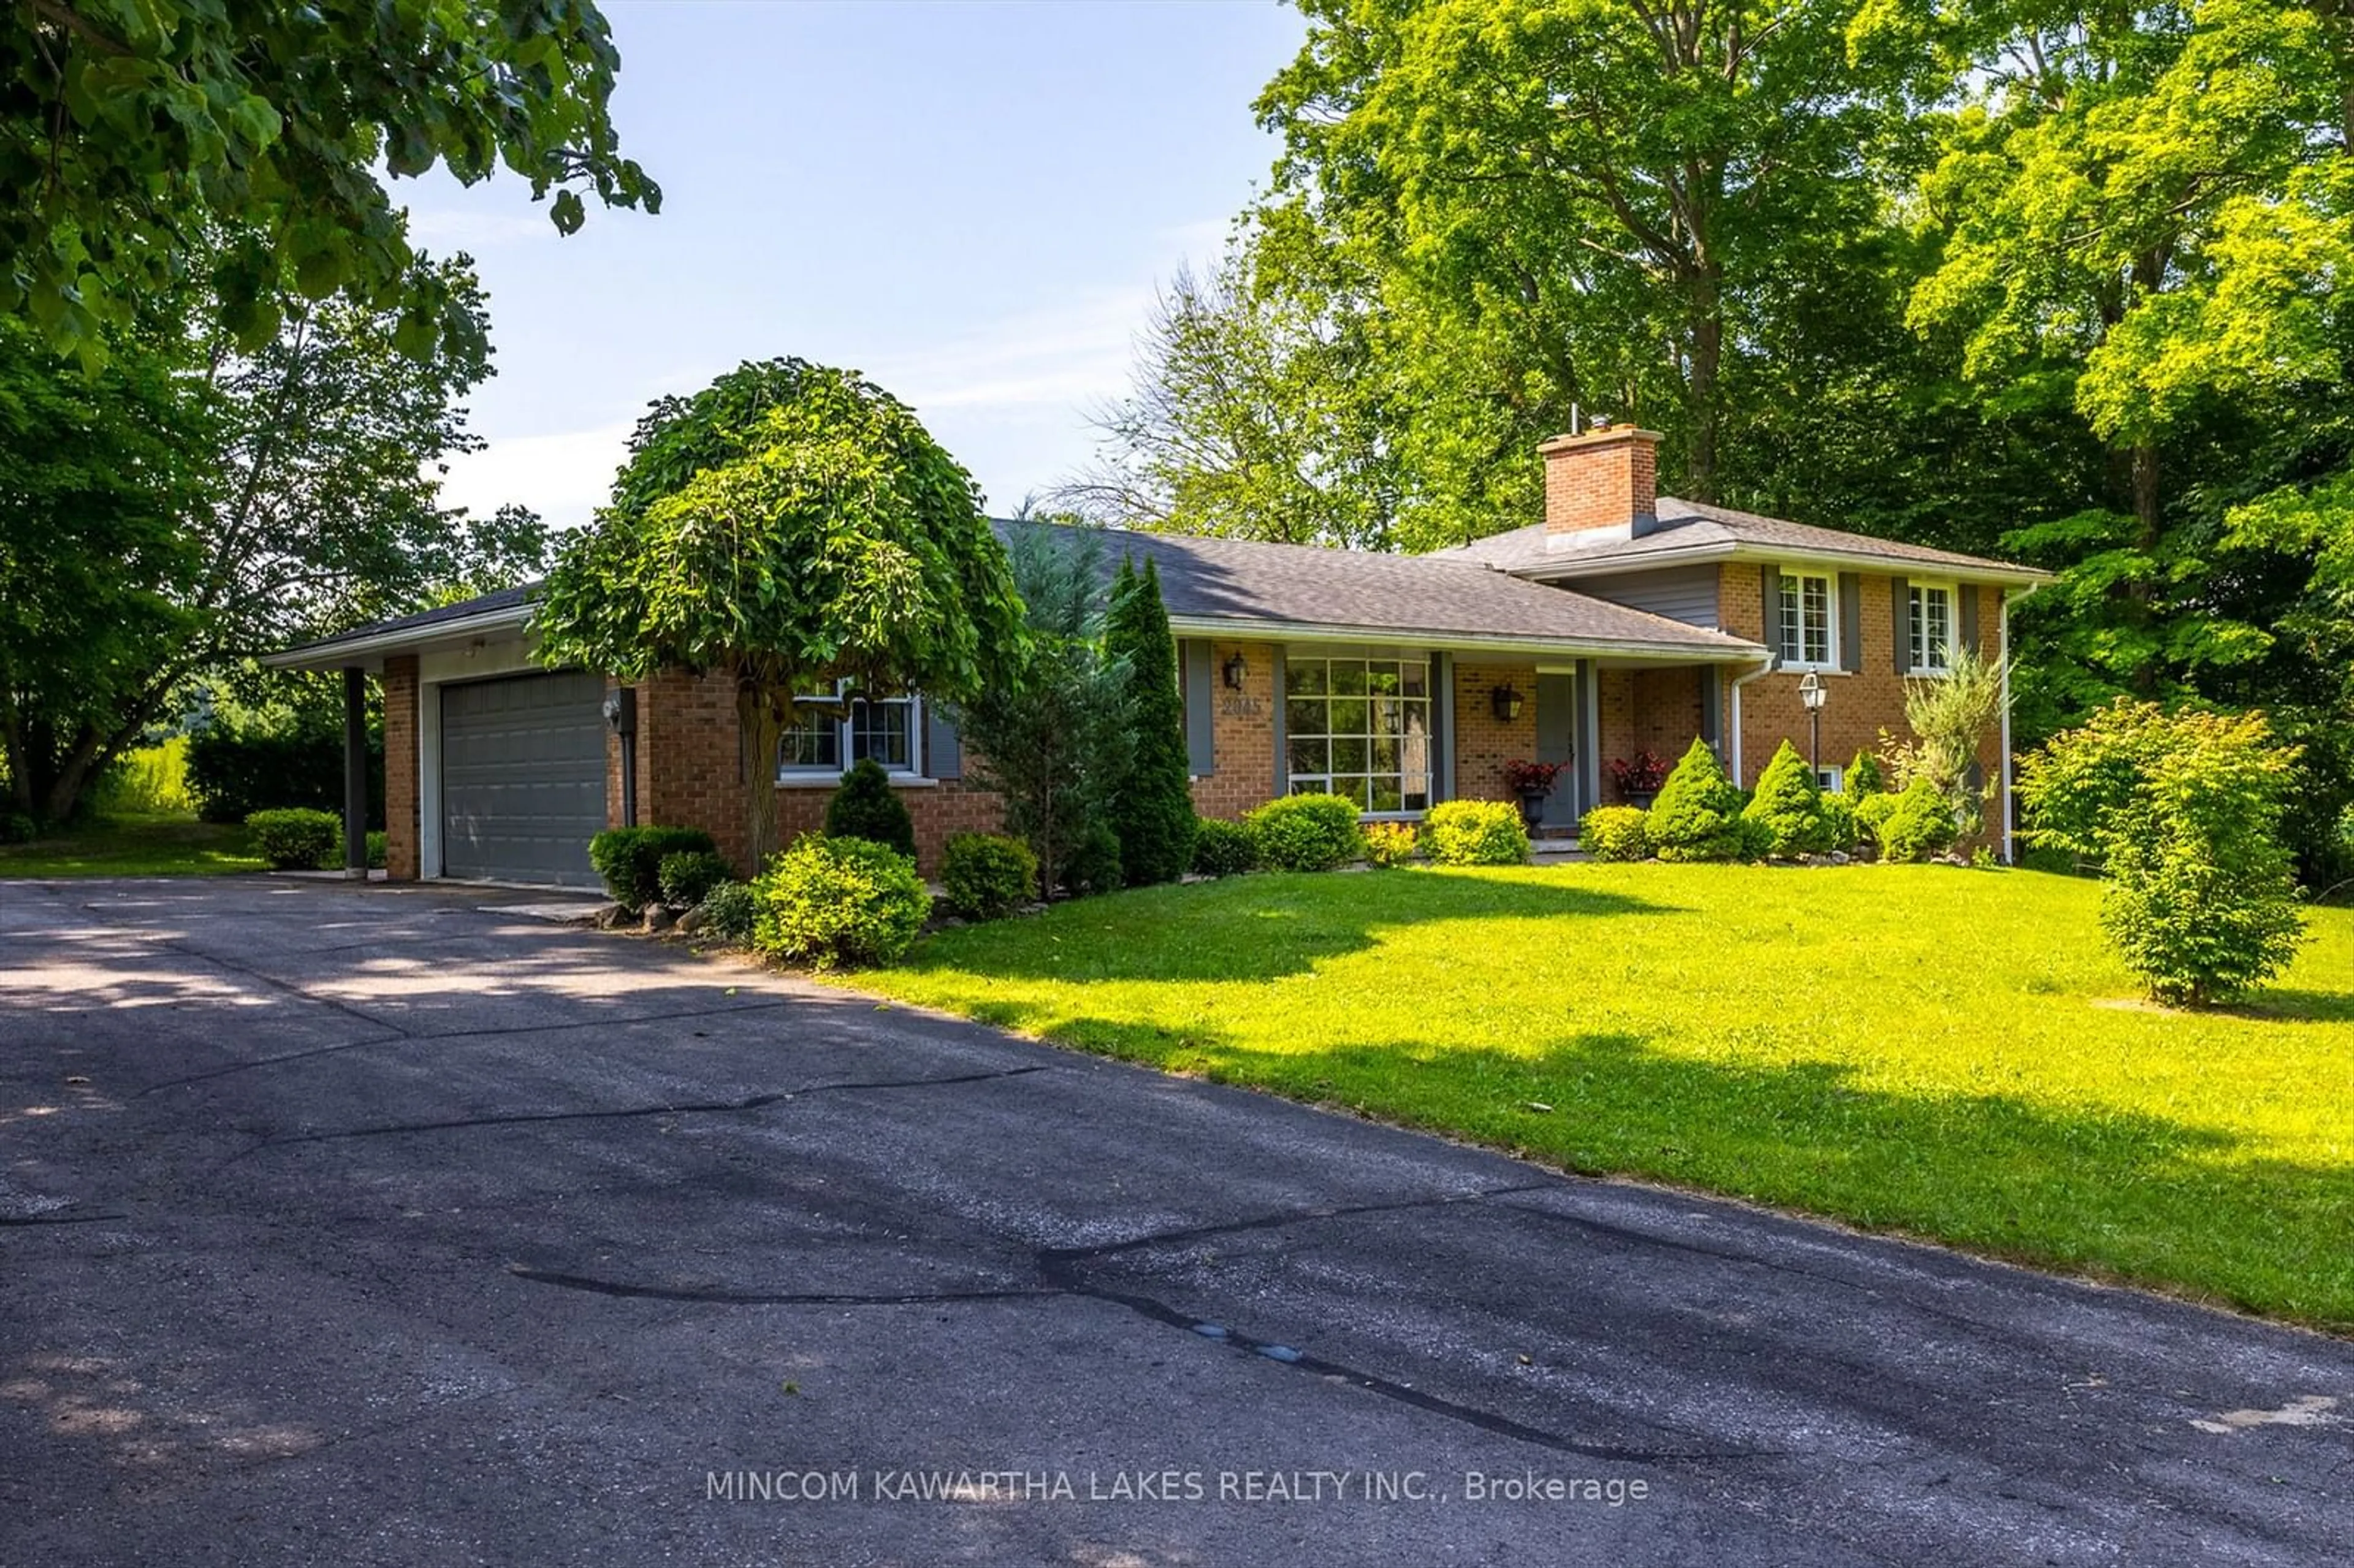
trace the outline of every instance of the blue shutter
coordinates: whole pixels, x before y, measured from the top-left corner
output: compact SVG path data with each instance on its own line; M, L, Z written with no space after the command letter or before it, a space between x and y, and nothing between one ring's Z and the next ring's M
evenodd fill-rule
M1975 655L1978 653L1978 598L1981 590L1978 585L1964 583L1956 586L1955 592L1958 600L1956 627L1958 645Z
M1862 620L1861 605L1861 577L1858 573L1841 572L1838 577L1839 606L1841 648L1840 669L1850 673L1861 673L1863 668L1862 647Z
M1893 657L1895 673L1908 674L1912 667L1911 655L1912 628L1909 580L1903 577L1892 577L1893 628L1894 642Z
M1214 773L1214 705L1215 699L1214 646L1206 640L1195 639L1183 641L1180 647L1183 715L1190 773L1198 778L1209 778Z
M956 779L961 777L961 750L960 731L940 706L928 702L923 705L926 731L927 776L938 779Z

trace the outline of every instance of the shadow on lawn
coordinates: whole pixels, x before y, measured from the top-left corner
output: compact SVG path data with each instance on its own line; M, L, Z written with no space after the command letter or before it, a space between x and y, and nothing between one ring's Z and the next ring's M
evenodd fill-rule
M1846 1064L1735 1065L1670 1055L1637 1035L1588 1033L1560 1038L1526 1054L1389 1041L1294 1054L1247 1049L1210 1030L1172 1032L1118 1020L1087 1017L1051 1029L1052 1037L1088 1049L1464 1138L1585 1173L1631 1174L1680 1182L1876 1227L1904 1230L2004 1256L2178 1287L2262 1311L2342 1328L2354 1324L2354 1255L2342 1244L2354 1202L2354 1169L2240 1156L2245 1139L2137 1112L2070 1111L2003 1095L1906 1093L1859 1086ZM987 1007L986 1021L1018 1027L1040 1022L1018 1003Z
M1069 902L1034 918L988 923L942 934L922 944L902 967L913 970L966 970L1011 979L1167 981L1267 980L1307 971L1320 961L1370 948L1384 928L1440 920L1563 920L1686 913L1677 906L1617 894L1524 880L1416 872L1257 875L1230 877L1212 885L1166 886Z

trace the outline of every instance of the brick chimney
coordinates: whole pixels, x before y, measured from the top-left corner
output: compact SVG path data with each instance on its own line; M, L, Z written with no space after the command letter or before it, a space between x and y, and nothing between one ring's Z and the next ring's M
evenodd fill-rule
M1544 525L1549 547L1567 547L1583 539L1608 535L1624 539L1649 533L1656 524L1656 475L1659 432L1599 420L1585 433L1553 437L1538 448L1546 464Z

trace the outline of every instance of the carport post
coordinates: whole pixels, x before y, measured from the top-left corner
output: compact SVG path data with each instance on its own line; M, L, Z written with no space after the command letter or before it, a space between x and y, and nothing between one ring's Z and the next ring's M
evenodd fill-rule
M358 666L344 667L345 765L345 877L365 880L367 874L366 828L367 800L366 693L365 670Z

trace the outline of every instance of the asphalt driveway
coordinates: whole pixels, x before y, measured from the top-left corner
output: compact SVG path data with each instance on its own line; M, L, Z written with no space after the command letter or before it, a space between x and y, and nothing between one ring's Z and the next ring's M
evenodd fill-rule
M1592 1182L1248 1094L1166 1078L628 940L487 910L498 894L239 880L0 885L0 1563L2338 1563L2354 1532L2354 1346L1628 1184Z

